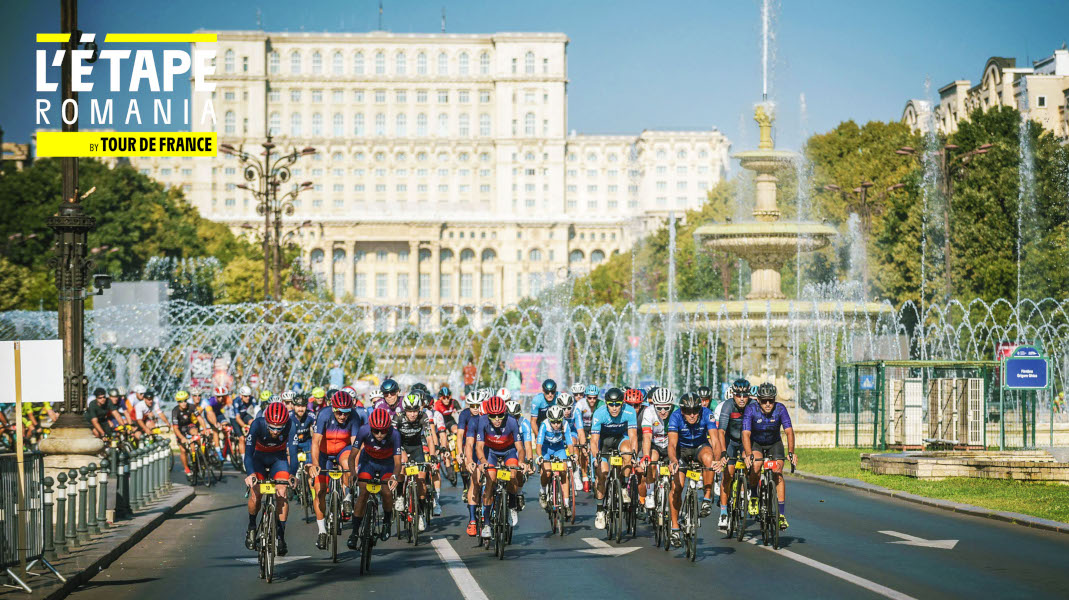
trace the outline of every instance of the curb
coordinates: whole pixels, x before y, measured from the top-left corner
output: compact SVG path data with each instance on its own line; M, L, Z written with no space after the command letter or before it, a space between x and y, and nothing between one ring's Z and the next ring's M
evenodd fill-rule
M954 512L1001 521L1017 525L1065 534L1069 534L1069 523L1060 522L1008 511L999 511L947 500L935 499L852 479L820 475L798 471L793 474L794 477L850 488Z
M142 515L124 523L136 527L127 537L75 573L63 573L68 580L43 596L43 600L58 600L64 598L76 589L97 575L179 510L192 501L196 494L194 488L185 485L175 484L175 491L154 508L163 510ZM161 506L161 504L173 500L173 504Z

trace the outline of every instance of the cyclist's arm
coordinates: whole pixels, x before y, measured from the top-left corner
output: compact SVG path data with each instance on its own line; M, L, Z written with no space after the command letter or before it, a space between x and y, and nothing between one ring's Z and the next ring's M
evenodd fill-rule
M792 427L787 427L783 431L787 439L788 453L790 454L794 454L795 446L795 435Z
M318 467L319 463L320 447L323 438L323 434L315 432L312 432L312 439L310 461L312 465ZM353 443L355 444L355 436L352 436Z
M475 453L478 458L480 463L487 462L485 456L484 447L486 443L480 440L475 443Z
M748 456L752 453L751 436L751 432L744 429L742 433L742 441L743 453ZM793 430L792 435L793 437Z
M677 452L677 448L679 433L675 431L668 431L668 457L670 463L675 464L678 462Z
M525 460L526 456L525 443L517 439L514 444L517 450L518 458L518 462L522 464Z
M92 427L97 436L102 438L105 437L105 433L102 427L99 422L98 418L94 417L91 421Z
M245 439L244 464L246 473L252 474L254 471L254 460L255 448L254 439L256 432L251 428L249 433Z
M634 448L634 442L638 440L637 429L635 426L629 426L627 430L628 433L627 438L631 441L632 445L632 450L633 452L637 450L637 448Z
M708 435L713 452L714 460L718 461L724 448L722 444L721 437L719 434L719 430L714 427L708 430Z
M151 432L144 419L139 419L135 422L145 434L150 434Z
M641 450L643 458L648 458L651 456L652 440L652 428L643 428L642 448Z
M210 408L205 411L205 416L207 420L213 427L217 427L218 423L216 418L215 411Z
M590 442L590 453L593 454L597 453L597 452L600 447L600 432L592 432Z

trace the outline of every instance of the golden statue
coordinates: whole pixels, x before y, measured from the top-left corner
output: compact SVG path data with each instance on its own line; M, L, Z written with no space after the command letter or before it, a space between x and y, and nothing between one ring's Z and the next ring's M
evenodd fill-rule
M762 150L772 150L774 146L771 133L771 129L773 118L770 114L765 112L765 108L763 104L758 104L755 109L754 119L759 124L760 136L758 148Z

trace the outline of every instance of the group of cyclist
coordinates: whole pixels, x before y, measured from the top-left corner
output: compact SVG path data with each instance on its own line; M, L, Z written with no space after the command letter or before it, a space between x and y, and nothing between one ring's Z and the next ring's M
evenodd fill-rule
M670 497L671 543L680 544L678 515L686 470L702 466L701 516L707 516L720 504L719 528L727 529L727 486L721 486L720 498L714 498L715 473L725 471L724 481L729 481L738 459L744 460L749 475L748 513L758 514L756 486L764 458L795 463L793 429L786 407L776 401L776 386L767 382L755 387L742 378L731 385L730 398L714 408L708 386L677 397L669 388L610 388L603 392L595 385L572 384L569 392L558 391L555 380L545 380L525 416L520 402L506 389L473 388L459 404L444 385L435 396L424 384L413 384L403 397L398 382L388 378L361 403L354 388L335 390L314 389L308 398L290 391L280 396L265 395L263 404L251 403L245 387L234 402L223 388L214 390L214 401L201 400L202 414L189 405L189 394L179 391L172 419L179 435L188 435L198 425L210 429L221 415L229 415L245 434L244 461L249 489L247 547L253 549L260 499L258 480L287 481L304 468L315 488L314 505L320 550L328 545L324 499L329 471L342 472L343 512L354 523L348 546L355 549L371 481L382 482L383 522L378 539L388 539L394 511L405 510L397 489L403 463L428 463L453 468L454 459L463 481L463 498L468 510L467 535L488 538L496 471L509 468L516 473L507 483L508 517L515 526L524 507L522 491L526 478L538 472L540 505L546 508L551 462L566 461L571 467L564 481L564 512L571 513L571 485L591 492L590 477L597 504L594 526L605 529L605 495L610 459L618 456L621 476L636 480L643 509L654 509L654 465L667 465L673 478ZM434 516L440 515L440 469L433 468L413 479L420 500L432 502ZM285 555L286 485L278 485L278 555ZM780 529L786 529L785 488L780 461L773 474L778 494ZM420 531L428 526L422 514L416 517Z

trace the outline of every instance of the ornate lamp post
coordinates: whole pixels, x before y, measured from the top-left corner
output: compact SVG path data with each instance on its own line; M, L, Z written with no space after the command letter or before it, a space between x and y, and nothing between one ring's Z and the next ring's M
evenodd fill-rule
M271 274L273 265L274 299L281 299L281 253L280 249L282 216L292 216L295 211L293 203L299 192L312 187L312 182L306 181L280 197L278 191L280 186L290 181L292 174L290 168L300 157L316 154L316 150L310 146L298 151L295 147L289 154L273 157L273 151L276 146L272 141L272 136L268 135L263 147L262 160L247 152L242 147L236 148L228 144L220 144L220 152L237 157L244 166L244 177L247 182L256 182L255 188L244 183L236 187L250 191L257 199L257 214L264 217L263 247L265 300L272 298Z

